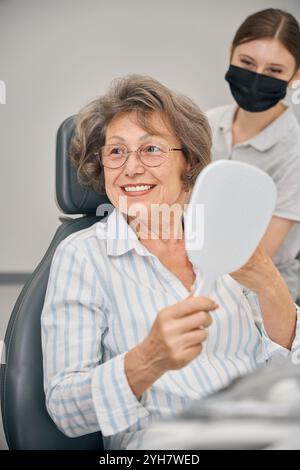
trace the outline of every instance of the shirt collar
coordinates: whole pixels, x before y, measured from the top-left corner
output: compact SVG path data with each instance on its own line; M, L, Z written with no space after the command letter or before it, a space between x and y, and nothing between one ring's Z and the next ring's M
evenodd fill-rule
M115 207L106 219L107 228L105 236L106 242L107 255L118 256L128 252L133 249L135 249L137 253L143 256L155 256L145 248L139 240L136 233L128 223L125 215L120 211L118 207ZM98 237L103 238L102 233L98 231ZM184 228L184 217L182 223Z
M264 129L254 137L240 144L237 144L237 147L247 146L249 145L262 152L268 150L281 140L282 138L286 136L289 129L297 123L297 121L290 106L285 102L286 109L283 113ZM219 122L219 128L225 132L232 132L232 125L234 116L238 107L235 103L227 108Z
M138 238L134 230L130 226L127 222L126 217L116 206L108 217L107 220L106 245L107 251L107 255L118 256L128 252L134 248L137 252L137 253L143 256L147 256L151 255L141 243Z

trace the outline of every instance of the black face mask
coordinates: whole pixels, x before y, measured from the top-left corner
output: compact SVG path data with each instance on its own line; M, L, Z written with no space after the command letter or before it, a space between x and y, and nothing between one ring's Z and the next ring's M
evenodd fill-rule
M229 83L232 95L237 103L241 108L250 112L257 112L264 111L273 107L286 96L288 82L284 80L279 79L251 71L232 65L231 64L225 76L225 80Z

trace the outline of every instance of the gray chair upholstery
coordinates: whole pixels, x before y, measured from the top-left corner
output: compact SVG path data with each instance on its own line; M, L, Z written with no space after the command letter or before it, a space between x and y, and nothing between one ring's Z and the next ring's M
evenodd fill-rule
M77 183L76 173L70 164L68 157L68 148L74 125L74 118L70 117L63 122L58 131L57 138L56 165L56 196L58 204L65 214L83 214L78 218L61 218L62 223L57 230L47 251L21 292L12 313L5 336L6 358L6 364L1 365L1 406L5 436L10 449L21 450L41 449L66 450L74 449L99 450L103 449L102 437L100 432L90 434L75 438L69 438L59 431L46 410L43 386L43 378L40 317L44 301L51 261L55 250L60 241L72 233L86 228L99 221L101 217L96 216L96 208L100 203L109 201L106 195L98 195L91 190L82 187Z

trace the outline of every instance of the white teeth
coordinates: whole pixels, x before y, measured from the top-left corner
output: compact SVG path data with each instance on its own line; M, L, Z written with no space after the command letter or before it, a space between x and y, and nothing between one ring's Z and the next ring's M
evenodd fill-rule
M146 185L142 186L136 186L124 187L125 191L129 192L138 191L142 191L150 189L152 187L149 185Z

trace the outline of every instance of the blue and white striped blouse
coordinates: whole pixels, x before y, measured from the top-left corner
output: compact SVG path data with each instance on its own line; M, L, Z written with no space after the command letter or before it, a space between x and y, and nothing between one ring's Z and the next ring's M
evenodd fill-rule
M202 354L182 369L165 373L138 400L129 387L124 369L124 355L148 334L158 311L185 298L190 293L179 279L142 245L120 211L116 207L109 216L90 227L71 235L60 243L53 257L41 321L44 370L44 385L48 412L60 430L68 436L74 437L101 430L106 449L133 449L142 446L143 435L153 420L179 413L194 400L212 393L227 385L235 378L253 370L273 358L292 354L300 349L300 324L298 311L297 332L291 352L270 340L263 326L257 299L253 293L243 291L240 285L227 275L218 280L210 297L220 305L219 309L213 313L213 321Z

